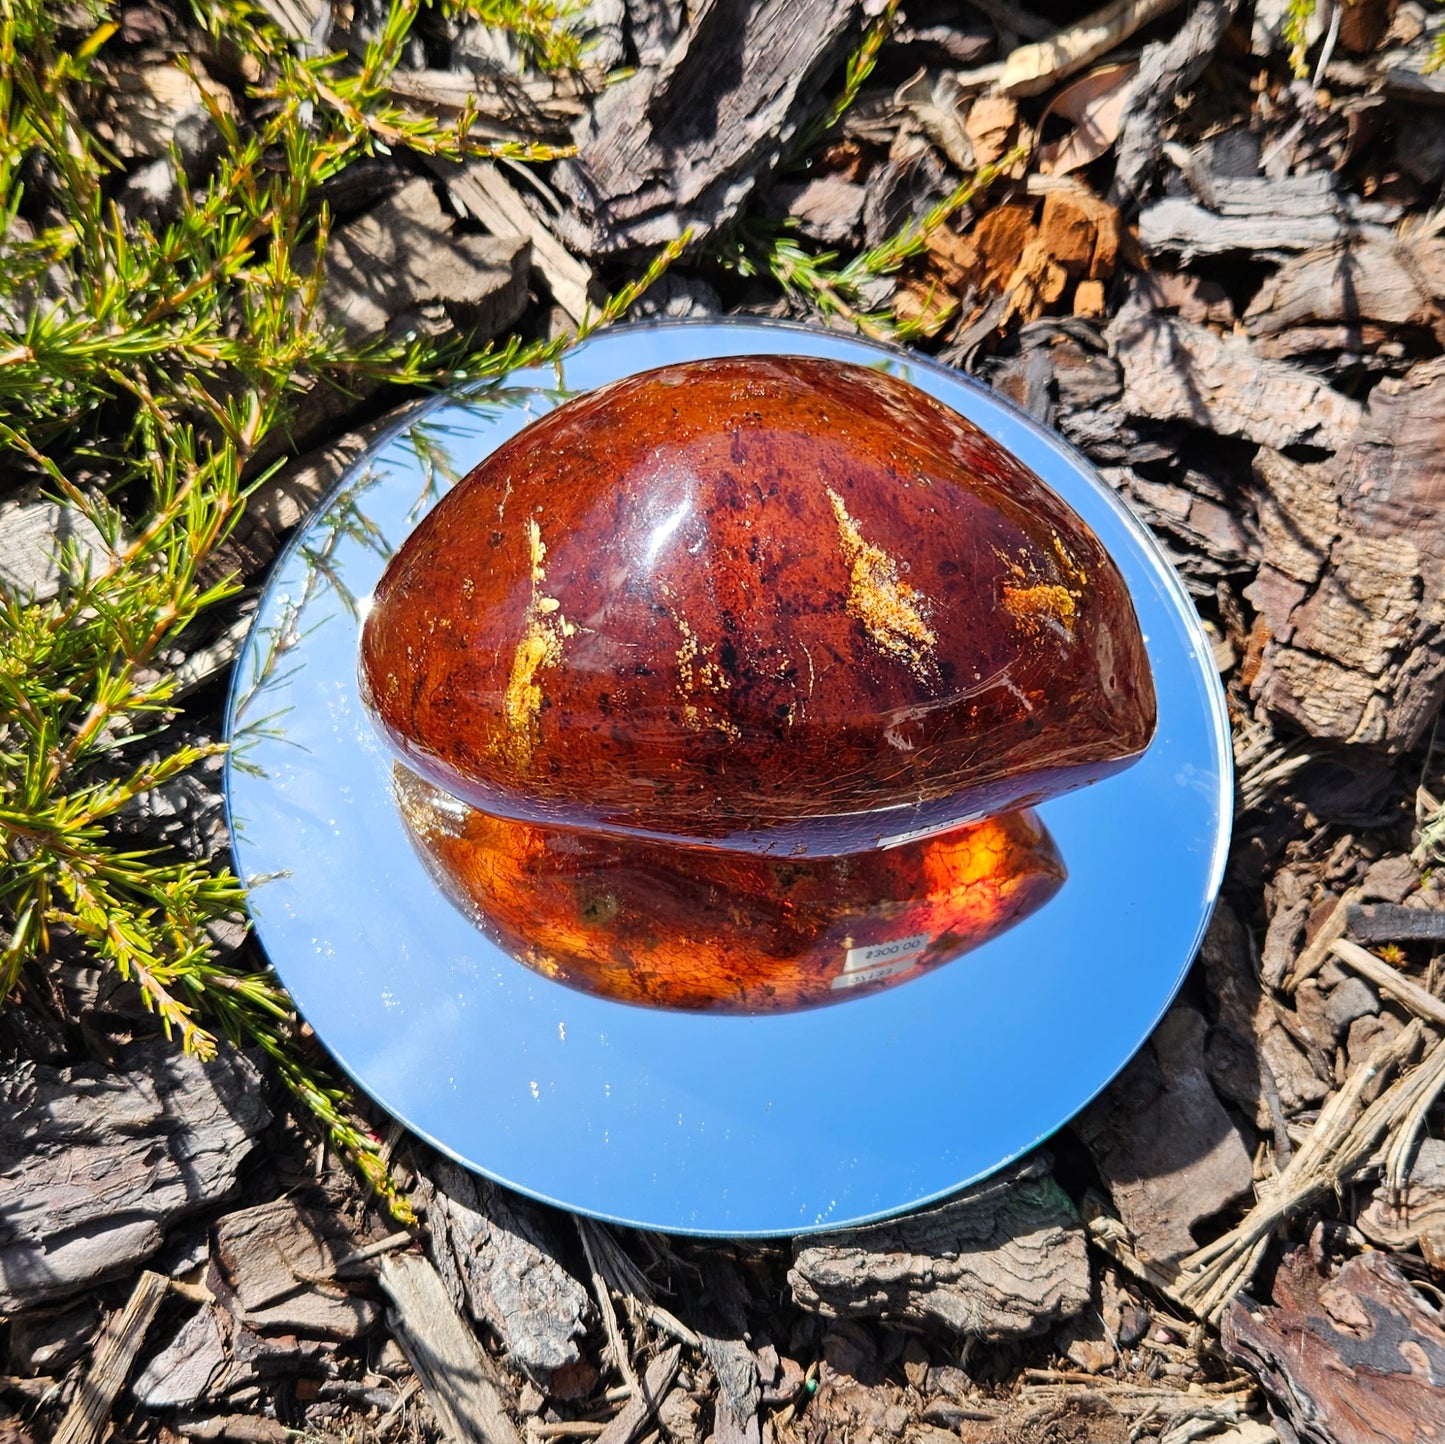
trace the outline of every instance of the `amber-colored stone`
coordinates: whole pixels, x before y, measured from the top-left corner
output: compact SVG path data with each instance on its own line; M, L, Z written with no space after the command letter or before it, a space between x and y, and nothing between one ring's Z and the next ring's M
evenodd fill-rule
M937 837L836 859L769 857L726 849L687 847L623 835L550 828L486 816L398 766L394 774L401 813L423 859L440 886L478 926L518 960L556 980L618 1000L670 1008L755 1013L799 1008L854 998L921 975L996 936L1047 902L1064 882L1065 870L1051 839L1034 812L1010 812Z
M625 379L563 405L502 446L433 509L385 570L362 634L362 693L405 762L449 792L496 816L793 855L837 855L937 832L1096 780L1135 759L1153 735L1156 708L1147 657L1124 581L1092 532L1050 489L969 422L907 383L866 368L806 358L741 358L683 364Z

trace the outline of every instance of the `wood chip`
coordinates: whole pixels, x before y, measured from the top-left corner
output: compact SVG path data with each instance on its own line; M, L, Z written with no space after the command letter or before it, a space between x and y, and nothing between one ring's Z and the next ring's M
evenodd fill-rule
M557 164L552 183L572 204L562 218L562 238L579 254L591 256L662 247L690 228L699 241L736 216L762 176L769 175L806 119L813 93L851 46L862 15L862 0L710 0L694 10L691 27L657 70L643 69L605 91L578 137L579 157Z
M1149 254L1172 253L1186 263L1199 257L1240 251L1278 257L1341 245L1349 238L1388 235L1384 228L1399 218L1396 209L1363 201L1339 190L1336 176L1323 171L1284 177L1249 177L1215 176L1197 172L1188 172L1205 193L1198 202L1172 195L1145 206L1139 217L1139 242Z
M1358 943L1365 944L1396 942L1445 942L1445 909L1413 907L1396 904L1369 904L1350 907L1348 915L1348 929Z
M1089 1276L1082 1232L1072 1205L1050 1176L1048 1159L1038 1154L950 1203L882 1225L841 1233L821 1241L797 1240L788 1282L799 1305L836 1317L877 1317L941 1323L959 1332L997 1339L1038 1333L1085 1307L1089 1292Z
M1196 1248L1190 1225L1219 1212L1251 1191L1254 1179L1249 1149L1212 1089L1205 1071L1206 1021L1195 1009L1176 1003L1148 1043L1113 1084L1072 1125L1090 1150L1120 1215L1133 1234L1139 1256L1158 1265L1176 1261Z
M1399 1001L1418 1016L1445 1027L1445 1003L1389 965L1357 944L1342 937L1330 943L1330 952L1341 961Z
M21 601L45 602L57 596L65 585L86 570L95 578L110 572L115 560L100 533L76 508L42 497L37 486L0 501L0 590Z
M259 1075L247 1058L228 1049L206 1065L162 1039L129 1049L120 1072L89 1063L63 1069L27 1064L0 1078L0 1115L10 1120L0 1134L0 1195L12 1200L0 1246L0 1312L10 1312L65 1296L127 1273L161 1246L167 1224L228 1198L253 1139L270 1120Z
M1338 531L1317 582L1287 607L1277 604L1252 691L1258 701L1319 738L1378 745L1395 755L1414 746L1426 732L1445 698L1445 532L1437 525L1440 499L1445 493L1445 360L1435 358L1417 363L1403 378L1388 378L1377 385L1330 467L1311 481L1339 498ZM1354 406L1330 392L1330 405ZM1278 392L1276 405L1288 405L1288 393ZM1316 444L1331 444L1322 432Z
M978 165L993 164L1002 158L1017 140L1018 111L1016 103L1006 96L986 94L974 100L962 122L972 148L974 163Z
M1278 449L1302 444L1337 450L1354 434L1363 410L1358 404L1299 368L1260 357L1237 338L1223 338L1201 326L1124 307L1106 332L1125 373L1125 391L1121 404L1128 414L1160 420L1182 420L1221 436L1241 438Z
M548 1216L539 1206L441 1158L425 1161L415 1196L429 1219L429 1252L454 1301L502 1340L509 1360L546 1393L568 1392L558 1378L583 1363L581 1347L592 1313L585 1288L565 1267Z
M1254 337L1281 337L1298 328L1308 328L1310 349L1356 349L1360 345L1362 328L1373 324L1391 336L1400 327L1432 331L1438 340L1445 340L1445 314L1438 302L1445 297L1445 239L1412 243L1408 238L1372 235L1340 242L1290 259L1262 284L1244 313L1245 328ZM1335 328L1322 339L1321 328Z
M162 1275L145 1269L140 1275L125 1307L108 1322L96 1345L93 1359L65 1416L54 1435L54 1444L98 1444L106 1431L111 1409L127 1378L147 1332L167 1292L170 1282Z
M335 1213L304 1207L285 1197L222 1217L214 1227L214 1261L235 1294L236 1317L251 1328L339 1340L355 1339L373 1328L379 1311L376 1301L353 1293L335 1281L338 1260L354 1250L354 1238L348 1225Z
M520 1436L505 1410L492 1362L451 1301L441 1277L426 1259L414 1254L388 1255L381 1266L381 1285L394 1304L388 1312L388 1324L420 1381L445 1436L456 1444L521 1444Z
M496 163L482 158L459 165L434 161L433 170L443 180L458 206L484 225L493 235L511 239L523 239L530 243L532 262L546 283L556 303L576 325L582 323L594 298L592 269L572 255L550 229L526 204L519 193L507 182Z
M1238 0L1198 0L1181 26L1167 42L1146 44L1137 66L1137 72L1120 107L1120 132L1114 178L1108 198L1120 205L1135 203L1145 192L1162 149L1167 122L1181 93L1193 85L1215 54L1238 7Z
M1144 26L1173 8L1180 0L1117 0L1087 15L1076 24L1046 39L1014 49L1002 63L965 73L960 79L965 84L991 84L1002 95L1023 97L1041 94L1058 82L1087 67Z
M599 1444L630 1444L642 1428L656 1413L678 1370L681 1357L681 1345L674 1344L651 1361L638 1389L597 1437Z
M1398 1194L1383 1182L1369 1204L1358 1216L1357 1223L1363 1235L1380 1246L1403 1252L1413 1249L1427 1234L1445 1240L1445 1139L1426 1138L1421 1143L1406 1177L1404 1187Z
M1258 1374L1293 1436L1306 1444L1331 1444L1344 1439L1356 1444L1424 1444L1445 1434L1445 1391L1440 1382L1445 1366L1445 1333L1439 1312L1427 1302L1390 1258L1374 1251L1349 1260L1331 1281L1320 1276L1306 1250L1295 1250L1275 1276L1273 1307L1240 1300L1231 1307L1222 1324L1223 1347L1229 1356Z

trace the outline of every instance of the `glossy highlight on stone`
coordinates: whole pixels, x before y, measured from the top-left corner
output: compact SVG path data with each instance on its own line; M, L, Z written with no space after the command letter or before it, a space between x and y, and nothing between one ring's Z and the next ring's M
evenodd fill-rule
M916 978L995 937L1045 904L1064 882L1065 869L1049 834L1033 811L1010 812L928 839L838 858L776 858L725 849L685 847L622 835L546 827L488 817L397 765L393 778L399 809L414 844L435 881L475 924L516 959L552 979L620 1001L677 1009L749 1013L776 1012L848 1000Z
M976 427L914 387L880 371L809 357L752 357L682 363L618 381L564 404L500 447L432 510L386 568L362 633L361 690L383 732L405 763L448 792L495 816L787 856L834 856L933 834L1097 780L1140 756L1155 728L1155 697L1143 641L1122 577L1090 530L1051 490Z

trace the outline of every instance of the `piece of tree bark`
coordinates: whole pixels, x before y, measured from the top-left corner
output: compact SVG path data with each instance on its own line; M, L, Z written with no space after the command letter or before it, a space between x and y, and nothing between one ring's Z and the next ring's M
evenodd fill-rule
M1348 237L1389 236L1386 227L1398 219L1398 210L1341 192L1335 174L1321 171L1283 177L1213 175L1202 154L1180 154L1185 176L1199 198L1196 202L1181 196L1168 196L1144 208L1139 217L1139 242L1148 253L1176 253L1185 264L1199 257L1241 251L1270 258L1339 245Z
M1371 235L1293 257L1263 283L1244 313L1245 328L1254 338L1286 338L1303 327L1313 349L1359 349L1362 327L1373 326L1390 337L1401 327L1433 332L1437 340L1445 340L1445 311L1439 302L1445 295L1445 240Z
M1189 1226L1219 1211L1249 1192L1254 1182L1250 1151L1212 1089L1204 1064L1207 1024L1198 1011L1176 1003L1147 1044L1112 1085L1072 1125L1088 1147L1124 1223L1135 1237L1137 1253L1149 1263L1165 1265L1175 1262L1196 1248Z
M562 238L574 252L594 256L660 248L691 228L699 241L737 215L760 179L770 174L803 124L817 86L848 49L866 9L862 0L706 0L693 13L692 24L656 70L646 68L604 92L577 133L578 157L558 164L552 183L572 204L562 219Z
M829 1236L826 1240L797 1239L789 1281L796 1303L831 1317L877 1317L941 1323L956 1331L993 1339L1033 1335L1080 1311L1088 1303L1090 1284L1083 1232L1072 1204L1050 1175L1047 1155L1035 1155L947 1204L888 1223Z
M1428 1234L1445 1240L1445 1139L1426 1138L1421 1141L1399 1197L1392 1197L1388 1184L1382 1183L1376 1190L1370 1203L1358 1216L1357 1225L1366 1237L1385 1248L1403 1252L1415 1247Z
M396 342L407 336L440 337L455 333L478 345L510 327L527 307L531 256L529 243L522 237L453 234L455 219L441 209L431 182L419 176L371 209L333 229L325 252L326 272L318 309L355 346L383 339ZM295 397L286 427L272 428L250 462L257 469L292 451L309 447L335 432L344 417L379 389L381 382L361 374L350 374L345 392L317 381ZM298 255L298 267L303 273L312 262L305 251Z
M1115 175L1108 199L1122 207L1144 195L1163 146L1163 120L1173 109L1178 95L1192 85L1212 58L1238 7L1239 0L1199 0L1175 35L1168 42L1145 45L1125 106L1125 115L1117 141Z
M583 322L592 300L593 280L591 269L572 255L507 182L496 163L484 158L457 165L436 160L432 170L443 180L456 203L498 237L523 239L530 243L532 263L546 283L556 303L575 324Z
M387 78L392 95L418 104L430 112L460 112L470 107L478 121L478 137L518 137L530 142L566 142L571 127L588 109L588 86L603 79L595 68L578 76L568 72L522 78L497 71L472 73L458 71L397 67Z
M384 1258L380 1275L382 1287L393 1302L387 1320L397 1341L417 1375L446 1437L456 1444L522 1444L519 1435L504 1407L493 1364L451 1301L441 1277L426 1259L416 1254L392 1254Z
M231 1380L231 1352L228 1346L222 1311L215 1304L203 1304L181 1327L170 1342L148 1361L132 1383L132 1392L143 1407L153 1410L189 1407L219 1394Z
M354 1339L370 1331L380 1310L375 1300L357 1295L336 1279L337 1262L355 1249L355 1238L339 1215L301 1206L287 1197L224 1216L215 1226L213 1259L233 1294L233 1311L242 1323L259 1331L280 1331L336 1340Z
M1265 706L1319 737L1379 745L1394 755L1417 744L1445 699L1445 532L1438 523L1445 488L1445 360L1436 357L1378 385L1338 456L1326 467L1278 469L1271 495L1287 516L1318 518L1306 543L1309 550L1328 548L1315 580L1297 574L1293 590L1281 588L1256 600L1270 630L1252 692Z
M160 1247L169 1223L230 1197L252 1140L270 1120L259 1075L247 1057L228 1049L205 1065L162 1039L129 1049L120 1073L89 1063L68 1068L22 1065L0 1080L0 1115L10 1120L0 1134L0 1194L9 1200L0 1223L0 1312L8 1312L66 1296L128 1272Z
M1332 1280L1322 1279L1305 1249L1289 1255L1276 1275L1272 1308L1244 1298L1234 1301L1222 1321L1222 1342L1229 1357L1258 1375L1270 1399L1277 1429L1288 1444L1417 1444L1440 1439L1445 1432L1445 1338L1440 1315L1409 1282L1389 1256L1374 1251L1349 1260Z
M1348 913L1348 930L1356 941L1366 945L1390 942L1445 942L1445 909L1408 906L1384 903L1351 906Z
M54 1436L54 1444L96 1444L105 1434L112 1406L127 1377L148 1330L170 1286L166 1277L145 1269L141 1274L125 1307L108 1322L98 1342L91 1363L70 1406Z
M1323 1100L1333 1081L1332 1074L1323 1075L1281 1021L1281 1007L1271 996L1262 992L1250 967L1247 948L1211 970L1207 939L1203 955L1211 986L1220 1002L1220 1013L1208 1039L1206 1058L1209 1077L1221 1096L1236 1106L1261 1129L1274 1133L1277 1153L1287 1159L1291 1147L1286 1129L1287 1118Z
M326 250L327 272L321 295L322 310L354 345L413 332L436 336L450 329L486 338L515 322L527 303L526 280L530 259L529 243L519 236L450 235L453 220L442 211L430 182L419 177L360 217L335 229Z
M677 1373L681 1357L681 1345L673 1345L655 1358L646 1370L638 1392L633 1394L596 1439L596 1444L629 1444L649 1419L655 1415L662 1400Z
M1204 327L1125 306L1105 332L1124 371L1125 389L1119 405L1129 415L1161 420L1182 420L1221 436L1241 438L1276 448L1304 445L1336 450L1354 433L1362 407L1300 368L1257 356L1243 340L1222 337Z
M510 1361L546 1392L552 1389L557 1375L578 1365L591 1310L587 1289L559 1262L557 1244L539 1207L439 1157L426 1165L416 1195L427 1214L430 1228L429 1251L453 1301L500 1338Z
M86 569L93 578L108 573L116 562L99 531L74 507L43 497L37 485L0 500L0 588L21 601L46 602L56 595Z
M700 1261L703 1295L693 1316L702 1349L718 1381L711 1444L759 1444L762 1432L758 1413L761 1391L757 1360L747 1342L747 1291L735 1267L723 1257L709 1256Z

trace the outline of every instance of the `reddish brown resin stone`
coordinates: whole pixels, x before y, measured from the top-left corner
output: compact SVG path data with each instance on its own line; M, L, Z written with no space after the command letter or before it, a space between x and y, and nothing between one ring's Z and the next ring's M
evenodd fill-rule
M514 957L546 976L618 1000L668 1008L753 1013L786 1010L851 999L915 978L996 936L1047 902L1064 882L1064 869L1050 836L1032 811L1012 812L956 829L942 836L840 858L769 857L726 849L687 847L623 835L552 828L489 817L397 766L395 791L409 832L435 880L475 923Z
M836 855L941 831L1097 780L1139 756L1155 729L1155 697L1143 641L1122 577L1084 522L1034 475L967 421L910 385L880 372L820 359L752 357L679 364L610 384L556 409L500 448L435 507L386 568L362 632L362 691L384 732L406 763L457 797L500 817L790 855Z

